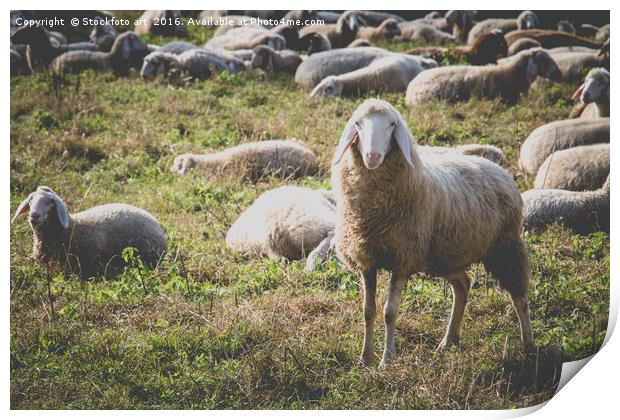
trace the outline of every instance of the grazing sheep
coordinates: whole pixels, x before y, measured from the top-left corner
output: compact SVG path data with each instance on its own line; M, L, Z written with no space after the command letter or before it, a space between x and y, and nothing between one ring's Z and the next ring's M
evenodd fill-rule
M257 69L259 68L270 74L282 73L282 72L294 75L297 69L302 62L302 59L297 52L289 50L276 51L264 45L261 45L254 48L254 54L251 63L251 68Z
M59 72L78 72L88 69L93 69L99 71L112 71L117 74L126 74L130 68L139 68L142 64L142 60L148 53L148 47L134 32L125 32L116 38L110 52L78 51L70 51L62 54L54 59L50 64L50 68Z
M45 263L54 262L60 264L66 271L76 273L83 277L89 277L99 273L114 273L123 266L122 251L128 247L136 248L143 262L151 266L157 264L167 249L167 245L163 230L157 220L146 211L126 204L108 204L99 206L74 214L70 214L65 204L56 193L46 186L39 186L36 191L30 194L18 207L12 222L19 216L29 211L29 221L33 234L33 259Z
M571 111L570 118L581 117L610 117L610 72L603 68L596 68L591 70L586 77L584 82L572 96L572 100L580 100L582 106L578 106Z
M398 24L401 33L402 34L393 38L393 41L397 42L412 41L422 41L432 43L446 44L447 43L455 43L457 40L455 36L451 34L442 31L429 24L413 21L410 22L403 22Z
M275 50L280 50L285 48L286 44L286 39L281 35L261 27L247 26L242 26L231 29L223 35L211 38L205 45L205 48L213 50L225 49L228 50L251 49L259 45L265 45Z
M609 232L610 222L610 181L608 176L603 187L595 191L580 192L557 189L535 189L524 192L522 196L524 204L523 208L524 230L538 230L557 222L579 234L586 234L598 231Z
M283 186L265 192L249 207L242 213L230 228L226 236L226 245L233 250L254 257L268 256L273 259L299 260L304 258L314 250L335 228L335 203L332 195L329 191L291 186Z
M310 97L321 96L359 96L371 91L405 92L409 82L421 72L427 69L437 67L435 60L401 54L391 54L377 59L367 66L353 71L335 76L329 76L322 80L310 93Z
M488 19L478 22L473 26L468 35L467 43L472 44L479 35L490 32L494 30L499 30L504 34L520 29L531 29L538 28L540 25L538 17L531 11L524 11L515 19L495 19L497 18Z
M135 25L135 33L140 36L144 36L150 34L155 35L168 36L187 37L188 33L181 16L181 12L177 10L149 10L151 11L146 11L139 17L139 23Z
M502 33L498 31L491 32L482 34L477 37L473 44L465 46L458 46L452 49L439 47L425 47L417 48L407 51L407 54L419 55L436 60L439 64L446 57L464 58L470 63L474 65L479 65L492 64L496 63L498 58L506 56L508 52L507 48L507 44Z
M319 52L331 50L331 44L328 39L324 36L320 34L314 32L310 32L305 35L299 39L299 46L298 44L299 51L306 51L308 56Z
M538 75L554 80L559 79L560 72L555 63L547 53L541 50L528 50L520 53L507 63L484 66L454 66L431 69L422 73L412 80L407 89L406 101L408 105L417 105L435 99L450 101L463 101L473 97L492 99L498 97L509 103L516 103L520 95L527 92L531 84Z
M543 48L547 49L565 46L583 46L585 47L599 49L601 45L587 40L574 35L557 31L540 29L526 29L524 30L520 30L512 31L506 34L505 37L509 47L515 42L524 38L530 38L539 42Z
M592 145L579 146L555 152L548 156L539 169L533 186L538 189L549 188L576 191L590 191L598 189L602 186L610 172L610 143L604 143Z
M523 38L514 42L509 46L508 51L508 56L512 56L522 51L534 48L541 48L541 43L531 38Z
M233 69L227 64L223 56L203 49L192 49L178 55L164 52L156 51L148 55L145 59L140 73L143 80L149 81L154 79L159 76L167 76L172 69L176 70L181 74L196 79L207 79L216 74L226 71L234 73Z
M353 114L344 130L332 162L332 183L336 197L336 227L334 239L337 255L351 271L361 271L364 282L364 308L365 330L361 362L368 365L373 359L373 332L377 270L386 269L392 273L384 314L386 328L385 345L381 366L396 354L394 333L401 293L409 276L417 272L424 272L443 277L451 284L454 300L448 329L439 347L444 348L458 341L470 283L465 270L473 263L481 261L498 280L499 287L509 292L520 321L522 342L528 352L534 349L528 306L527 294L530 268L527 252L520 236L522 221L522 200L512 177L498 165L475 156L418 154L417 146L400 114L387 102L375 99L364 101Z
M255 182L266 176L274 175L283 178L295 178L315 174L318 170L318 159L312 150L302 143L295 140L268 140L264 141L247 143L227 149L223 151L210 154L186 154L180 155L175 158L172 170L182 175L186 174L190 170L194 169L217 176L224 175L250 179Z
M349 11L342 13L335 24L315 25L310 25L306 26L299 31L299 36L302 37L311 32L315 32L324 36L328 39L333 49L334 48L343 48L350 44L357 36L358 29L365 24L362 18L355 11Z
M396 36L401 35L401 32L397 20L392 18L388 18L382 22L379 26L375 27L359 27L358 34L359 38L370 41L376 41L384 39L390 40Z
M583 145L589 145L599 143L609 143L610 137L610 118L597 118L595 119L572 119L556 121L536 128L522 144L520 153L519 166L526 174L535 175L547 157L553 152Z
M296 83L303 87L312 89L322 80L328 76L341 74L351 72L360 68L368 66L371 62L378 58L386 56L392 53L383 49L372 47L358 47L354 48L335 49L314 54L303 61L296 71L295 78Z

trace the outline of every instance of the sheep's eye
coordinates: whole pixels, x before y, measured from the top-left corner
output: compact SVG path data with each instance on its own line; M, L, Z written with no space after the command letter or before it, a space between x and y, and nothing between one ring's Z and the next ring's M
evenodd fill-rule
M396 126L396 122L393 122L389 125L393 128L397 127Z

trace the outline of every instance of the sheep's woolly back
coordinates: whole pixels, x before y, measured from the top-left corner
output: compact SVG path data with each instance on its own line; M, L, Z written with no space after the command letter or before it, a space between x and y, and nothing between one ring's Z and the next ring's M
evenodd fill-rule
M519 163L520 168L527 174L534 175L548 156L555 151L562 150L582 145L589 145L599 143L609 143L610 135L610 122L609 118L600 118L598 119L573 119L556 121L537 128L532 132L524 142L521 147Z
M468 44L472 44L479 35L490 32L494 30L501 30L505 34L509 32L513 31L517 29L517 19L491 18L476 23L469 32L467 42Z
M608 143L585 146L579 146L555 152L548 156L539 169L533 186L538 189L559 189L575 191L592 191L601 187L610 173L610 147Z
M272 258L300 259L305 257L335 229L335 204L330 193L324 190L314 190L307 188L288 186L284 186L265 192L249 207L242 213L229 230L226 237L226 243L228 247L236 251L253 256L268 256Z
M549 71L555 73L552 60L547 54L539 50L528 50L520 53L506 62L497 65L477 66L453 66L436 68L423 72L411 81L407 89L406 101L408 105L417 105L433 99L455 101L466 100L472 97L487 98L491 99L499 97L513 104L521 94L527 92L532 81L528 69L530 60L534 59L544 61L549 67Z
M376 59L391 54L388 50L372 47L357 47L353 48L334 49L313 54L303 61L295 73L295 82L305 88L313 88L322 80L328 76L341 74L350 72L366 66Z
M440 44L444 44L452 42L458 42L455 36L442 31L432 25L420 22L412 21L410 22L402 22L397 25L401 31L401 35L394 37L394 41L400 42L405 41L418 41L435 42Z
M585 234L597 231L609 231L610 209L610 186L609 177L602 188L596 191L586 192L579 192L556 189L536 189L527 191L522 194L524 204L523 213L525 230L540 229L557 222L580 234Z
M454 153L466 155L479 156L499 165L503 159L503 154L502 150L492 145L474 144L466 144L464 145L459 145L454 147L436 146L431 146L419 145L417 150L421 153L432 153L441 154Z
M492 270L501 269L499 260L519 269L509 278L500 274L500 286L522 295L527 289L527 256L522 251L523 246L519 237L522 204L520 195L511 176L501 167L482 158L449 153L441 154L424 153L418 156L415 142L410 140L413 167L407 163L398 147L392 147L379 167L372 170L366 169L357 147L350 147L339 162L332 167L332 182L337 199L337 215L335 240L338 256L352 270L367 270L384 268L405 276L421 271L439 275L446 275L463 271L473 262L482 261ZM365 101L354 113L351 122L371 113L402 118L388 103L374 99ZM517 259L508 263L511 254Z
M561 81L568 83L577 83L581 81L585 71L597 67L609 67L609 58L604 56L600 56L597 51L593 52L579 51L574 51L570 52L558 52L550 54L559 67L561 74Z
M252 180L256 181L265 176L273 175L284 178L299 177L313 174L318 171L318 159L314 152L302 143L296 140L268 140L264 141L247 143L227 149L223 151L210 154L186 154L177 156L174 162L173 171L184 174L193 169L216 176L223 176L246 177Z

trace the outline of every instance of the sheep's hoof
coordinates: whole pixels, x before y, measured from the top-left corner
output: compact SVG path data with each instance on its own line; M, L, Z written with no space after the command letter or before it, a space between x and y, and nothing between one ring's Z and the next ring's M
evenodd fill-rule
M358 366L362 367L366 367L372 364L373 358L373 356L371 355L363 355L359 358L358 362Z
M456 337L444 337L443 339L435 350L435 352L441 352L456 344L458 344L460 338Z

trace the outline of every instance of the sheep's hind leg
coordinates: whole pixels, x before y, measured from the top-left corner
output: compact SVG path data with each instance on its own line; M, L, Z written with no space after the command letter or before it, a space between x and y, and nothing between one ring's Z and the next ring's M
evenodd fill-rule
M400 304L402 291L406 285L407 277L399 275L393 273L390 282L388 298L385 304L384 309L385 333L385 345L382 360L379 367L381 368L385 368L390 359L396 354L395 343L395 323L398 315Z
M458 342L460 335L461 327L468 295L471 283L469 278L465 272L447 277L446 279L450 284L452 292L453 298L451 313L446 333L437 350L442 350Z
M364 323L365 321L364 339L362 353L360 359L360 364L365 365L371 364L374 356L373 351L373 341L374 325L376 314L376 270L370 270L363 273L364 287Z

